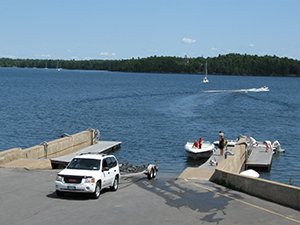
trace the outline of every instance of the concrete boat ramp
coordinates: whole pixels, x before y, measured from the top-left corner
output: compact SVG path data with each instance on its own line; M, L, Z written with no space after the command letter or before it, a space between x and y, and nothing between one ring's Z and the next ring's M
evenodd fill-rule
M188 179L207 180L207 181L211 178L214 173L216 168L224 158L224 154L222 157L220 154L220 150L218 149L216 149L208 160L203 164L197 168L187 168L179 177L179 178ZM232 150L232 147L231 147L227 149L230 151Z
M119 149L122 142L108 141L99 141L99 142L95 144L80 150L71 154L55 158L50 159L51 161L52 167L53 169L62 168L72 160L75 156L86 153L103 153L114 150Z

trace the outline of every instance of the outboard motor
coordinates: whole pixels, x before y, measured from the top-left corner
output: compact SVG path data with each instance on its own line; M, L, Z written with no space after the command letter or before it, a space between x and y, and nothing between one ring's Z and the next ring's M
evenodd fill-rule
M272 148L275 148L277 152L285 152L285 150L280 147L280 144L278 140L277 140L272 144Z

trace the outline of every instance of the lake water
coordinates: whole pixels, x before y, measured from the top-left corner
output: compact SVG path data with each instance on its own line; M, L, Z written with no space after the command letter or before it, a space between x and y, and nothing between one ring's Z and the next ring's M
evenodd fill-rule
M201 162L189 160L184 150L184 146L187 141L192 141L202 136L204 140L215 141L220 129L228 139L236 139L240 134L253 136L258 141L268 140L273 141L278 140L285 153L275 155L270 173L262 173L260 177L275 181L288 183L290 176L294 185L300 186L299 167L300 117L300 78L237 76L228 76L208 75L210 82L206 84L201 83L203 75L126 73L99 71L79 71L44 69L22 69L0 68L0 127L0 151L16 147L26 148L39 144L44 141L50 141L59 138L62 133L74 134L90 128L100 129L102 140L113 141L122 141L121 148L113 153L119 158L120 163L129 161L135 165L152 163L158 158L159 173L172 177L177 176L187 167L199 166ZM267 85L271 91L263 92L257 89ZM247 91L242 89L253 89Z

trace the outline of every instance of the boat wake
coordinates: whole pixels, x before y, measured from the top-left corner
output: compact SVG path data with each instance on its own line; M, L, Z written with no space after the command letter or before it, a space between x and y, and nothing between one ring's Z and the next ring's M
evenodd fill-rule
M240 93L257 92L262 92L269 91L269 88L265 86L264 87L258 88L243 89L235 90L213 90L201 91L198 93L233 93L235 92Z

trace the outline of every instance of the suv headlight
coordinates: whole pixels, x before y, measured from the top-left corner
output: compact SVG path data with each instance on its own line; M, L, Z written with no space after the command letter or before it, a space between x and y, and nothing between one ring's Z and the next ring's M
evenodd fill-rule
M59 175L56 176L56 181L58 181L62 182L63 177Z
M95 178L91 177L87 177L86 179L85 177L85 183L95 183Z

